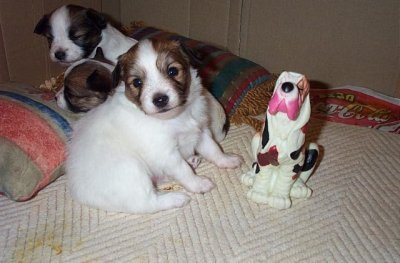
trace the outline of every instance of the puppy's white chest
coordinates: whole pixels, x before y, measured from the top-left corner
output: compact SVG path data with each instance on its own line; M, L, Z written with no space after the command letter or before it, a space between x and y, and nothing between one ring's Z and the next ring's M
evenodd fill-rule
M190 119L185 121L185 123L179 126L176 126L176 134L178 142L179 149L181 153L184 158L187 158L193 155L194 155L195 149L196 146L200 139L201 134L203 130L203 127L202 127L200 122L199 122L194 119Z

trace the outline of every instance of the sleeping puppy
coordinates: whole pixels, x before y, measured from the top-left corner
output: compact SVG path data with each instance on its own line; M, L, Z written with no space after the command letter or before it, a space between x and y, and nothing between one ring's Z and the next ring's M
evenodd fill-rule
M50 13L43 16L34 29L34 33L42 35L47 38L50 50L49 54L52 61L65 65L69 65L83 58L94 57L95 53L97 47L101 47L107 59L116 64L119 55L124 53L138 41L124 35L109 23L105 17L100 13L92 9L74 5L64 5L55 10Z
M84 59L74 63L68 67L64 74L64 86L56 95L57 104L60 108L68 110L75 113L86 112L90 110L104 102L110 94L114 92L112 80L112 72L114 67L110 61L106 60L101 48L97 48L95 57L92 59Z
M156 191L152 181L166 176L174 178L187 190L194 193L204 193L209 191L215 186L208 178L195 175L192 167L197 164L198 154L221 168L234 168L241 165L242 159L239 155L223 153L212 137L209 128L210 115L208 101L204 94L205 90L201 83L196 71L191 66L188 59L177 42L169 41L144 40L130 49L128 53L122 55L113 74L115 82L125 89L125 93L117 92L104 103L90 111L76 123L69 147L69 152L66 162L66 173L71 194L76 201L91 206L106 210L133 213L150 213L183 206L189 202L189 196L181 192L160 193Z

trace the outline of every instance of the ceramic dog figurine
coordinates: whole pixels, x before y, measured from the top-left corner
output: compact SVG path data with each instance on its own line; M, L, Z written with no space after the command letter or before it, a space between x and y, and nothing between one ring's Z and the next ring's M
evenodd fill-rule
M309 82L303 75L292 72L283 72L279 77L275 86L274 91L268 106L266 117L262 132L255 135L252 140L252 150L255 160L252 169L241 177L241 181L246 185L251 187L247 194L247 197L257 203L264 203L279 209L286 209L290 207L292 203L291 198L309 198L312 192L305 184L312 172L318 157L318 145L314 143L310 143L306 148L305 143L305 133L311 110L309 95Z

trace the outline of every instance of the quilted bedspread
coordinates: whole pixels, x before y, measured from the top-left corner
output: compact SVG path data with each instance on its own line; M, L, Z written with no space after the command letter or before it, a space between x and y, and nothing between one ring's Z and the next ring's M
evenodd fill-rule
M0 262L247 262L251 261L276 262L400 262L400 135L361 127L312 120L308 138L322 145L322 158L308 184L314 191L310 199L300 202L295 202L292 208L282 211L251 202L246 197L247 187L240 183L240 175L249 169L252 162L249 145L254 131L248 126L232 127L227 138L222 144L225 150L242 154L247 162L241 168L233 170L218 169L204 160L196 172L211 178L217 187L205 195L193 194L191 202L186 207L148 215L132 215L106 212L82 206L71 200L63 176L43 190L32 200L25 202L14 202L0 195Z

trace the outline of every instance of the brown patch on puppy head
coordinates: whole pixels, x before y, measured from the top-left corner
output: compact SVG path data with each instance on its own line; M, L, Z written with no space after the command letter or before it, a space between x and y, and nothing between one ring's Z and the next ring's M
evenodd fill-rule
M53 41L53 36L51 30L50 22L50 18L53 12L52 13L45 15L41 18L35 27L34 32L36 34L43 35L47 40L49 49Z
M113 76L113 85L115 89L122 80L125 84L125 94L127 98L136 104L140 103L139 99L141 91L140 87L135 87L133 81L137 78L142 78L146 75L139 68L135 67L135 63L137 58L137 52L139 45L137 44L132 47L124 54L119 57L118 62L112 74Z
M71 24L69 28L68 37L77 45L81 47L84 53L83 57L88 57L92 53L95 48L100 42L102 38L101 31L106 28L107 24L106 18L100 13L92 9L74 5L67 5L71 21Z
M172 83L176 88L177 91L183 102L185 102L190 86L191 81L190 68L190 64L189 59L183 50L180 43L176 41L160 40L153 40L152 42L153 48L159 53L156 64L159 71L164 73L168 79L170 79Z
M64 81L64 97L69 109L74 112L86 112L104 102L113 91L111 74L109 70L100 64L93 62L85 62L73 68L66 77Z
M126 97L141 108L146 114L155 115L161 118L170 118L180 113L183 109L189 93L191 84L191 66L188 58L183 51L179 43L175 41L150 39L141 41L126 53L120 57L117 65L113 73L115 86L122 80L125 82L125 91Z
M107 22L107 21L104 15L97 11L93 9L71 4L65 6L68 8L69 14L72 20L75 19L87 19L90 20L85 22L87 23L90 21L90 22L94 24L97 28L102 29L106 28Z

